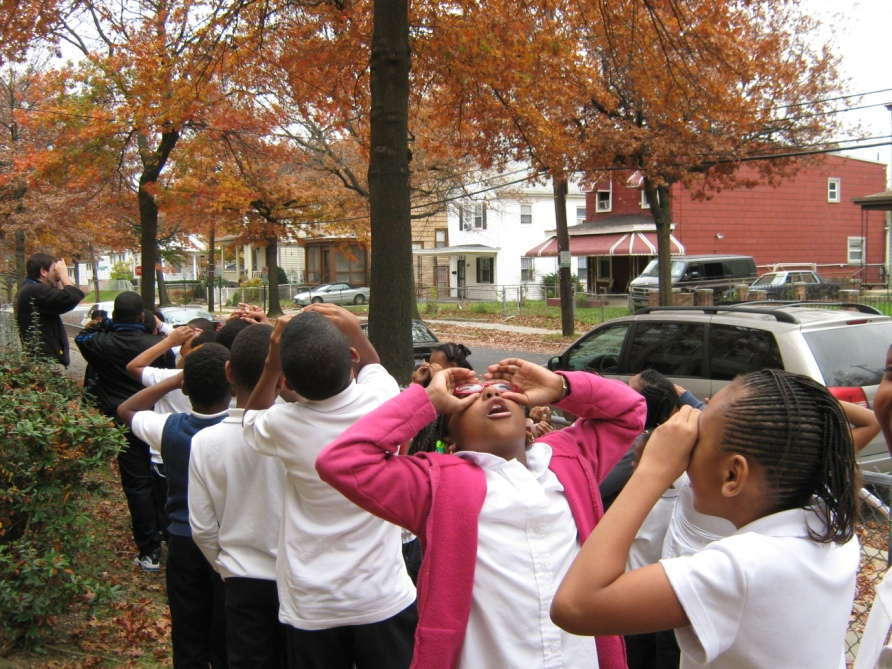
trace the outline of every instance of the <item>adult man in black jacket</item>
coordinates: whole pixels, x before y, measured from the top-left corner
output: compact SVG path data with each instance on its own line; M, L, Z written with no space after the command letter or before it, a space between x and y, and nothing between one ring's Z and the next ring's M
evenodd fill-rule
M144 387L127 373L126 365L138 355L160 341L160 336L151 333L155 324L144 325L144 313L143 300L138 293L128 291L118 295L115 300L112 318L95 323L82 330L75 338L75 342L86 361L95 369L98 379L95 391L97 403L102 412L118 421L117 406ZM164 493L153 486L149 446L127 431L128 447L118 455L122 486L127 499L132 521L134 539L138 549L134 562L147 571L157 571L160 567L162 533L166 526L164 514ZM171 355L165 355L151 364L156 367L173 368L174 361Z
M70 364L68 336L59 315L69 312L83 300L84 294L70 279L65 261L45 253L36 253L29 257L26 264L27 277L17 291L15 305L16 319L21 340L25 344L30 336L39 337L38 354L57 361L66 367Z

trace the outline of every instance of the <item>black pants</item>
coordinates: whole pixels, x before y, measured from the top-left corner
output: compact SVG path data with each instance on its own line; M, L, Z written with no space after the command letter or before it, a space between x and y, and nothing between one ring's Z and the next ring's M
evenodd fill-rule
M414 603L401 612L386 620L375 623L309 631L286 626L286 636L288 663L289 669L351 669L354 665L356 669L406 669L411 664L414 648L414 634L418 619L416 605Z
M168 598L171 615L171 635L173 650L173 664L176 669L187 669L212 667L226 669L226 638L223 581L210 565L191 537L180 536L171 534L169 538L166 577Z
M148 445L128 430L126 434L127 446L117 457L122 487L126 497L131 518L134 541L140 554L160 552L162 536L165 520L163 515L159 516L159 502L156 498L156 492L153 482L149 449ZM162 510L165 501L162 497L160 504Z
M240 577L231 577L224 580L228 668L233 669L252 669L260 667L275 669L283 667L285 662L285 626L278 621L279 600L275 581Z

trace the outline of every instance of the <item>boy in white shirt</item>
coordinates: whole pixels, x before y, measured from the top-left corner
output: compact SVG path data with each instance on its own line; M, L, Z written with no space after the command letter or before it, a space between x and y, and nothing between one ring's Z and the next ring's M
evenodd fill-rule
M209 562L224 580L228 669L281 666L284 655L284 630L278 619L279 604L275 580L276 558L284 495L285 469L277 458L262 456L245 442L242 425L243 409L261 374L268 349L272 327L268 325L250 325L240 332L232 343L230 359L226 364L226 375L235 388L237 405L221 423L200 431L192 439L188 492L189 516L193 539Z
M415 589L403 563L400 529L362 510L318 478L315 466L317 454L351 424L399 392L398 384L382 367L356 316L336 305L321 304L309 306L296 316L277 319L263 373L244 413L245 438L260 452L281 459L287 472L282 532L276 561L281 621L286 624L288 666L332 669L356 667L405 668L411 663L416 622ZM286 384L305 400L301 402L274 406L279 377L284 373Z

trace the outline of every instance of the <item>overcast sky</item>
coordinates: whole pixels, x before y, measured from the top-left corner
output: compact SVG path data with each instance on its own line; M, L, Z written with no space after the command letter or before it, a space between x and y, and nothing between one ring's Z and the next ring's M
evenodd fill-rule
M892 164L892 148L889 143L892 132L892 113L884 107L892 102L892 0L856 0L848 6L836 0L801 0L801 8L807 13L821 20L823 25L821 38L830 43L835 53L842 58L841 73L849 79L849 92L866 94L858 106L867 108L845 112L844 119L849 123L862 125L869 135L882 138L870 143L886 142L885 146L846 152L864 159L878 161L888 165Z

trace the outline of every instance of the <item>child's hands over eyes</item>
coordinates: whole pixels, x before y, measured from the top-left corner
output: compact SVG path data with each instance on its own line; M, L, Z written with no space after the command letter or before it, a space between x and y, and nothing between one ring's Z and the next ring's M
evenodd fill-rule
M685 405L672 417L653 431L646 443L635 471L647 470L649 476L659 477L665 481L667 488L687 469L693 449L698 437L698 424L701 411Z
M546 405L559 401L563 395L563 385L560 376L539 365L516 358L509 358L501 361L494 365L490 365L485 376L486 380L503 379L518 387L518 392L502 392L503 397L527 406Z
M441 414L449 414L460 413L478 398L479 392L460 398L455 396L454 392L457 387L477 381L474 370L457 367L444 369L435 373L427 387L427 392L436 411Z

